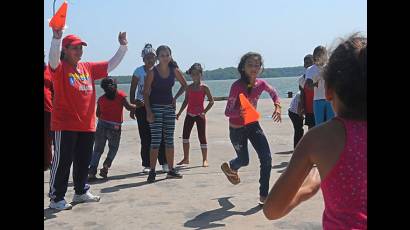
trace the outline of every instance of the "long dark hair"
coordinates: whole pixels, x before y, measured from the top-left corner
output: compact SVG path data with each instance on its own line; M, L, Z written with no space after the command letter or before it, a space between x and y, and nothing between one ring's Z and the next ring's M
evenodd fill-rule
M162 45L158 47L156 51L156 56L159 57L159 53L163 50L168 50L171 56L171 60L168 65L169 67L173 69L178 68L179 68L177 63L172 57L172 53L171 49L167 46L166 45Z
M326 87L333 89L343 104L345 109L342 114L349 118L363 120L367 120L367 38L356 33L355 33L346 40L342 41L331 54L329 61L324 70L324 78Z
M245 72L245 65L246 61L250 58L255 57L260 61L262 70L261 72L263 72L264 67L263 66L263 61L262 57L259 53L253 52L249 52L242 56L237 68L237 69L240 74L240 78L246 85L248 94L251 93L252 89L252 87L250 84L249 78L248 77Z

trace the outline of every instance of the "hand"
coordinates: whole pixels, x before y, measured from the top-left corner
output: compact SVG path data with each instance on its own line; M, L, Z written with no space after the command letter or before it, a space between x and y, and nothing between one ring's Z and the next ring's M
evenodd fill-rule
M147 122L149 123L153 123L154 122L154 118L155 118L153 113L152 112L148 112L147 115Z
M56 39L61 39L62 37L63 32L62 29L56 29L58 30L54 29L53 29L53 38Z
M135 104L136 106L136 108L140 108L144 106L144 103L141 101L137 100Z
M135 112L136 111L132 110L130 112L130 117L135 120L136 119L135 116Z
M173 98L172 105L175 109L176 107L176 100L177 99Z
M126 32L119 32L118 38L120 45L127 45L128 43L126 36Z
M276 122L281 122L281 109L279 107L275 107L275 109L272 115L272 117L275 123Z
M200 114L200 117L203 119L205 119L205 113L204 112Z

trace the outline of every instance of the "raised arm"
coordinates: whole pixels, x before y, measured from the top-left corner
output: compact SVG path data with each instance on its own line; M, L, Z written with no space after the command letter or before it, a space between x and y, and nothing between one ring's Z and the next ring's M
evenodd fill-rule
M63 32L62 30L54 30L53 28L53 36L49 52L49 65L52 71L53 71L57 68L60 61L61 50L60 49L61 44L61 40Z
M115 54L108 62L108 68L107 72L109 73L110 72L116 68L122 60L127 50L127 44L128 44L126 36L126 32L120 32L118 36L118 41L119 39L120 46L116 53Z

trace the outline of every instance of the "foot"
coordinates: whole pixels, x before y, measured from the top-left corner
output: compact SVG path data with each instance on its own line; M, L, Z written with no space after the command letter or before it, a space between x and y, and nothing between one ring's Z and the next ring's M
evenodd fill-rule
M67 210L72 209L72 205L68 203L63 199L63 200L57 202L51 201L49 207L49 208L59 210Z
M100 171L99 175L104 178L107 178L108 172L108 168L104 167L100 169Z
M203 167L208 167L209 165L208 166L208 161L206 160L204 160L202 166Z
M189 160L186 160L185 158L183 159L178 163L176 164L178 165L189 164Z
M237 171L232 170L230 167L228 162L224 162L221 166L221 168L224 173L230 182L235 185L240 183L240 179L238 174Z
M97 179L95 174L89 173L88 176L88 180L91 181L96 180Z
M149 183L151 183L155 182L156 173L154 168L153 170L151 170L149 171L149 175L147 179L148 184Z
M177 171L175 169L171 169L173 170L170 170L167 174L166 178L169 179L182 179L183 176Z
M162 169L164 170L161 170L165 173L168 173L169 172L169 168L168 164L164 164L163 166L162 164Z
M258 204L259 202L259 205L263 206L266 200L266 197L264 196L260 196L259 200Z
M148 174L150 171L150 167L143 167L145 168L141 171L145 174Z
M77 203L90 202L99 202L100 200L100 196L96 196L90 193L91 192L87 190L87 192L81 195L75 194L74 193L73 202Z

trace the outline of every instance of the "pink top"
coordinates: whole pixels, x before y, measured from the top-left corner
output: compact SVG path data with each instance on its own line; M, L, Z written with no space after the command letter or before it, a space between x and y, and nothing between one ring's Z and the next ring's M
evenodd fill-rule
M191 89L187 91L188 95L188 104L187 113L190 115L195 116L200 115L203 111L204 113L204 106L203 106L205 95L205 91L202 85L200 86L200 90L193 90Z
M321 183L321 187L324 199L325 207L323 215L323 230L332 229L367 229L367 121L359 121L347 120L337 117L336 119L343 123L346 131L346 141L344 149L340 156L338 161L326 177Z
M254 107L256 110L258 100L262 92L264 91L268 92L272 99L274 103L279 104L280 100L277 91L268 83L264 80L260 79L256 79L255 84L250 94L247 93L246 85L243 81L239 79L232 84L229 97L227 103L225 113L226 116L229 117L229 122L236 125L244 125L244 121L242 117L240 117L240 112L239 93L243 93Z

